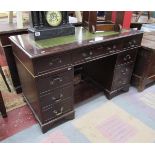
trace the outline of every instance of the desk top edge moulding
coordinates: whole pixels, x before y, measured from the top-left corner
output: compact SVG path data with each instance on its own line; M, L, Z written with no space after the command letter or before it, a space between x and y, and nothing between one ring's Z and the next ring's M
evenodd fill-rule
M40 40L35 40L32 36L34 35L30 33L28 34L27 34L12 36L10 38L11 41L18 46L20 46L27 56L33 59L34 58L48 55L53 54L61 53L62 51L66 51L82 47L87 46L98 44L110 41L111 40L116 40L120 38L124 38L128 36L131 36L143 34L143 32L136 30L127 30L120 32L111 31L105 32L99 32L94 34L89 32L88 30L82 27L75 27L75 34L66 36L63 36L52 38Z
M71 35L75 33L75 27L71 24L69 23L69 19L68 12L66 11L31 11L29 15L30 21L30 28L27 30L31 33L32 33L35 40L39 40L49 38L61 36Z

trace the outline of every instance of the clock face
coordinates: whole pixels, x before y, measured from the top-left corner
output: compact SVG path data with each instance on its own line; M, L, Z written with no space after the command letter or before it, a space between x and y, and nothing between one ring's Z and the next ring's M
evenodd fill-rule
M58 26L61 24L62 20L62 15L60 11L49 11L46 13L46 17L47 23L51 26L55 26L53 27Z

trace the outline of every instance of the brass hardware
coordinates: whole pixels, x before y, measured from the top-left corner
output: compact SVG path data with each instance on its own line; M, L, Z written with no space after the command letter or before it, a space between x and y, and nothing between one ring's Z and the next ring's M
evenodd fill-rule
M60 98L52 97L53 101L54 99L56 103L57 102L61 101L61 100L63 96L62 92L59 97Z
M133 43L136 44L136 40L133 40Z
M62 60L59 58L55 58L57 59L53 59L50 63L49 61L49 66L55 65L53 64L57 62L59 63L62 63Z
M122 74L125 75L128 71L128 69L126 67L125 70L121 70Z
M107 47L107 50L111 50L111 47Z
M88 55L86 53L82 53L82 56L85 57Z
M50 61L49 66L52 66L53 64L53 62L51 62Z
M90 60L91 59L90 55L89 57L86 57L85 60Z
M58 78L53 79L53 81L50 81L50 84L53 85L55 81L57 81L62 82L62 78L58 77Z
M116 49L116 45L113 45L113 49Z
M63 112L63 108L62 106L60 112L59 112L56 110L53 111L56 115L57 116L61 115Z
M91 51L90 50L89 55L93 55L93 52Z
M131 56L129 54L124 57L124 61L130 60L131 58Z

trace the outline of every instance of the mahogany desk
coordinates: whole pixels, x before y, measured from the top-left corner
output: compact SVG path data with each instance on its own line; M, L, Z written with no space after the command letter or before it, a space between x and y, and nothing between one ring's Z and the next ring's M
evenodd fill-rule
M130 80L132 73L137 52L137 50L140 46L143 33L139 31L131 31L119 33L117 32L108 32L93 34L90 33L81 27L76 28L76 35L55 38L38 41L34 41L30 34L19 35L10 37L12 43L13 51L15 57L19 75L22 86L24 96L29 106L33 112L41 127L43 132L45 132L53 126L53 123L63 118L70 119L74 119L74 83L73 83L75 72L80 65L83 68L81 72L84 77L88 77L93 83L101 88L109 99L119 94L124 91L128 91L130 84Z

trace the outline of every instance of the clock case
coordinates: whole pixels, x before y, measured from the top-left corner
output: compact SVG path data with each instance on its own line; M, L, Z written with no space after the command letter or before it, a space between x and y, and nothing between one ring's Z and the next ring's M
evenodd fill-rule
M31 33L32 33L35 40L38 40L50 38L61 36L71 35L75 34L75 27L71 24L69 23L69 19L68 12L66 11L61 11L62 17L62 21L60 25L55 27L50 26L46 20L46 15L47 11L31 11L29 15L30 19L30 28L27 30Z

